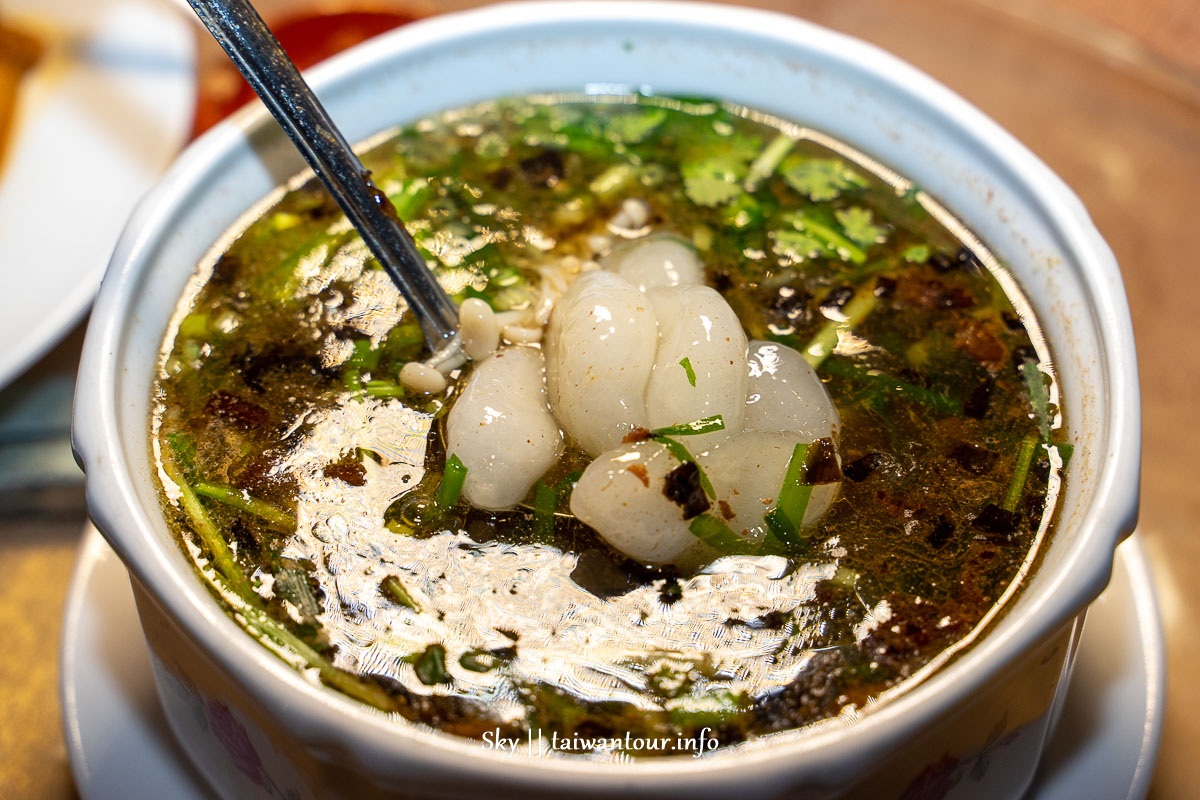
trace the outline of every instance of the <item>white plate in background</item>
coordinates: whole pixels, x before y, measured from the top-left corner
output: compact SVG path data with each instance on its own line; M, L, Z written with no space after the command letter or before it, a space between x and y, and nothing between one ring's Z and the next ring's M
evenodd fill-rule
M0 387L4 386L47 351L84 315L100 282L114 244L132 208L183 146L190 130L195 92L193 33L190 20L174 6L161 0L4 0L3 21L38 38L45 48L41 59L23 79L5 153L0 160L0 273L5 283L0 295Z
M129 797L168 797L174 800L200 800L212 794L173 739L157 700L149 658L123 564L91 525L84 536L67 600L61 650L60 693L66 742L78 790L84 800L118 800ZM1118 549L1111 584L1089 610L1061 719L1027 798L1031 800L1137 800L1148 792L1163 720L1164 658L1162 631L1149 568L1136 535Z

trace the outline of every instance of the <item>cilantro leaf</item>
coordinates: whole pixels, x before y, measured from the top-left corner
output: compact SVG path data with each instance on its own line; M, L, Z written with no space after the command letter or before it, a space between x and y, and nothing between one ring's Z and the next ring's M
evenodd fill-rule
M797 231L806 235L812 242L802 242L810 245L815 242L819 245L806 251L798 248L797 252L813 257L818 256L834 257L860 264L866 262L866 253L840 230L841 225L819 207L814 207L801 212L790 212L782 216L783 221L791 223ZM794 245L804 240L795 240L789 236L784 236L785 240L791 240Z
M837 198L843 191L868 186L865 178L838 159L808 159L798 158L785 161L782 171L783 178L794 189L814 201L825 201Z
M197 452L192 439L185 433L170 433L165 437L180 471L187 480L193 480L197 470L196 466Z
M684 149L687 154L681 164L680 169L684 182L685 194L697 205L712 207L722 205L742 195L746 191L742 183L748 174L750 162L758 156L761 142L759 138L736 135L724 135L715 130L707 134L695 137Z
M835 211L835 216L847 237L854 242L865 247L882 242L886 239L887 231L886 227L874 225L872 213L867 209L856 206L848 209Z
M743 193L741 179L745 173L745 163L730 158L719 156L696 162L686 162L681 165L685 193L697 205L713 207L729 202Z
M930 248L926 244L911 245L903 251L901 255L904 260L913 263L925 263L928 259L930 255Z
M607 121L605 133L608 138L616 142L631 144L639 143L656 130L668 118L666 109L655 107L644 107L632 112L615 115Z
M751 196L747 194L742 194L727 205L721 212L721 218L724 225L731 228L739 230L760 224L764 215L761 205Z

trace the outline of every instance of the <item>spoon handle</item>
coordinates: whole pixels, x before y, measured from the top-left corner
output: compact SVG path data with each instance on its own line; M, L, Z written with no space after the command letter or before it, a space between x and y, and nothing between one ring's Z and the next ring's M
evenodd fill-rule
M413 310L436 357L449 355L459 347L457 338L458 310L426 265L387 197L380 191L295 66L248 0L188 0L190 5L276 119L338 203Z

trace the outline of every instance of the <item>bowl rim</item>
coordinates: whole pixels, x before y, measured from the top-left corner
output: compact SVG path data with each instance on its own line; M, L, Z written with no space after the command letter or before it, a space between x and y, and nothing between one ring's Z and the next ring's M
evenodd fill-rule
M1116 544L1135 527L1140 455L1140 406L1132 326L1117 263L1078 199L1044 163L972 105L924 73L875 46L791 16L756 9L681 2L524 2L490 6L426 19L394 30L330 60L307 75L318 91L331 92L403 52L462 43L474 36L510 36L529 29L622 21L666 25L678 30L752 35L832 56L902 95L999 159L1085 268L1077 276L1087 293L1102 355L1103 384L1111 387L1107 455L1092 482L1093 503L1078 522L1084 534L1024 615L1040 619L990 633L933 677L847 726L839 725L798 738L768 740L696 764L691 758L673 757L616 764L571 759L511 757L483 750L478 743L395 721L332 690L314 685L251 638L220 610L193 574L175 569L156 542L150 520L159 510L142 508L128 471L117 422L116 383L139 276L149 268L155 242L191 189L251 136L284 135L261 105L241 110L190 146L137 208L119 240L95 306L84 347L74 409L73 448L87 475L87 501L97 524L129 568L193 641L276 716L289 718L295 735L308 746L345 743L369 769L418 761L468 776L498 778L516 784L565 786L585 776L594 788L623 786L629 778L677 788L680 781L741 785L747 774L762 784L768 764L776 775L844 769L865 754L881 752L909 731L947 714L1019 656L1078 615L1108 582Z

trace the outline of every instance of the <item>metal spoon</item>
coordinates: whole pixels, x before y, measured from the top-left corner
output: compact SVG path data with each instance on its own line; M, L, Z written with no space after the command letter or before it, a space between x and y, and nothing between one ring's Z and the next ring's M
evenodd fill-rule
M187 0L192 8L265 104L337 202L413 310L434 355L428 362L444 369L460 365L463 359L458 333L458 309L433 276L385 194L380 191L295 66L248 0Z

